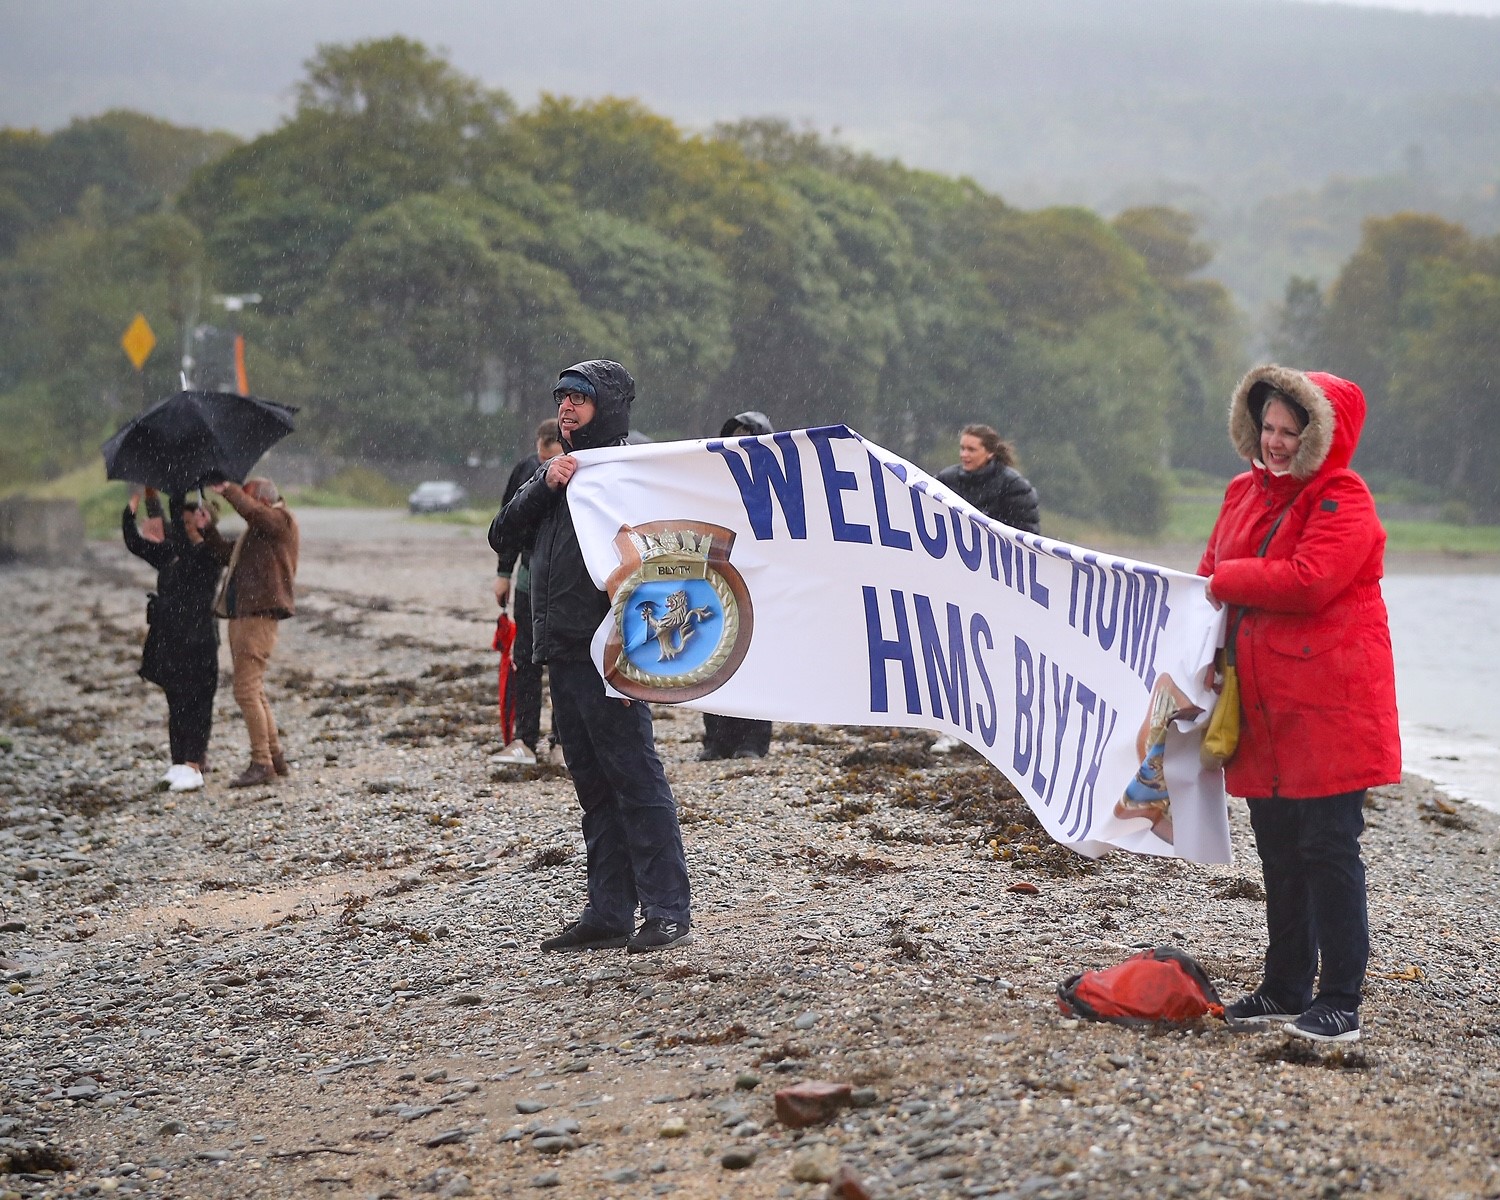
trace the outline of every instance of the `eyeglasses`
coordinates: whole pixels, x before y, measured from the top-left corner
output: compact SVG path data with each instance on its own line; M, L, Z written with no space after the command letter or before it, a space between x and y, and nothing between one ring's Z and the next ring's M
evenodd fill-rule
M557 397L557 403L560 408L565 403L570 403L575 409L594 402L594 398L580 392L561 392Z

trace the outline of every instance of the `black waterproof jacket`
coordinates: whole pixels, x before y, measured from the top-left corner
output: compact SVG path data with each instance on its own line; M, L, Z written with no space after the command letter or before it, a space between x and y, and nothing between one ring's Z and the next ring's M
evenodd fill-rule
M122 532L127 549L157 569L157 585L139 673L143 678L166 689L203 688L205 680L217 679L219 638L213 605L223 567L208 543L191 543L183 530L183 511L178 497L173 497L165 542L151 542L137 531L135 514L127 507L122 512Z
M743 436L747 434L760 436L770 434L775 432L768 417L762 412L752 410L743 412L729 418L720 429L719 437Z
M507 533L497 553L497 574L509 576L519 563L522 572L529 572L530 545ZM514 466L507 480L501 502L501 511L519 491L539 470L541 463L540 456L533 452ZM529 582L526 587L516 590L529 590Z
M533 662L588 661L591 637L609 611L608 595L594 585L585 565L563 489L553 490L545 483L545 463L497 515L489 530L489 544L499 555L509 543L530 544L531 593L533 617ZM607 360L591 360L574 365L559 375L581 375L594 387L596 406L594 419L563 441L566 452L623 444L629 431L630 408L635 396L635 381L621 365Z
M1033 485L1013 467L1002 465L997 458L974 472L966 472L957 464L944 469L937 475L938 480L988 516L1014 528L1033 533L1040 533L1039 499Z

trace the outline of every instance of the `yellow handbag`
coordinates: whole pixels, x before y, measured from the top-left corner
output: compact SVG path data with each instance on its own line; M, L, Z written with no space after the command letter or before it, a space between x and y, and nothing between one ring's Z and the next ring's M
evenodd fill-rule
M1238 748L1241 716L1241 703L1237 670L1227 651L1220 651L1218 669L1222 681L1219 694L1201 742L1200 755L1205 767L1210 769L1221 768L1232 758Z
M1230 621L1224 648L1216 653L1216 669L1221 681L1219 695L1204 732L1200 746L1200 757L1205 769L1220 769L1231 760L1238 748L1241 724L1241 700L1235 653L1237 634L1244 612L1244 608L1236 608ZM1263 557L1287 510L1276 518L1257 552L1257 557Z

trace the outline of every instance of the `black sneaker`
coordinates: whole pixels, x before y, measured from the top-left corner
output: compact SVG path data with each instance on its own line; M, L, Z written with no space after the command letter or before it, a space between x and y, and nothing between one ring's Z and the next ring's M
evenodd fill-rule
M1317 1004L1294 1020L1282 1026L1285 1033L1316 1042L1325 1043L1341 1043L1358 1041L1361 1035L1357 1012L1336 1009L1324 1004Z
M1242 1029L1255 1029L1293 1021L1301 1015L1298 1011L1292 1011L1272 1000L1259 991L1254 991L1225 1007L1224 1018L1229 1028Z
M540 943L540 949L545 952L558 951L576 951L619 948L633 942L629 934L612 932L580 920L572 923L559 934Z
M644 953L691 942L693 938L689 923L661 917L647 918L627 943L628 953Z

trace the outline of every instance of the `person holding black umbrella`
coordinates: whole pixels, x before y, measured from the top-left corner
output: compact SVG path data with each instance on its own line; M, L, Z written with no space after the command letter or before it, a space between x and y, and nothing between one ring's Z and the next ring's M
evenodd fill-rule
M295 615L294 585L300 542L298 524L271 479L251 478L242 486L231 481L210 484L246 521L246 532L222 547L229 568L214 607L216 614L228 619L228 636L233 666L233 692L246 724L251 754L251 764L228 785L235 788L270 784L289 773L276 722L264 689L265 674L278 639L280 621Z
M211 507L180 495L170 497L170 522L161 541L143 535L136 525L140 495L133 495L122 514L122 532L127 549L157 569L157 590L148 597L147 612L148 629L139 675L163 689L167 703L171 764L163 780L172 791L198 790L204 786L203 772L212 724L212 710L218 682L218 632L212 609L222 567ZM148 514L156 502L155 489L146 489Z

